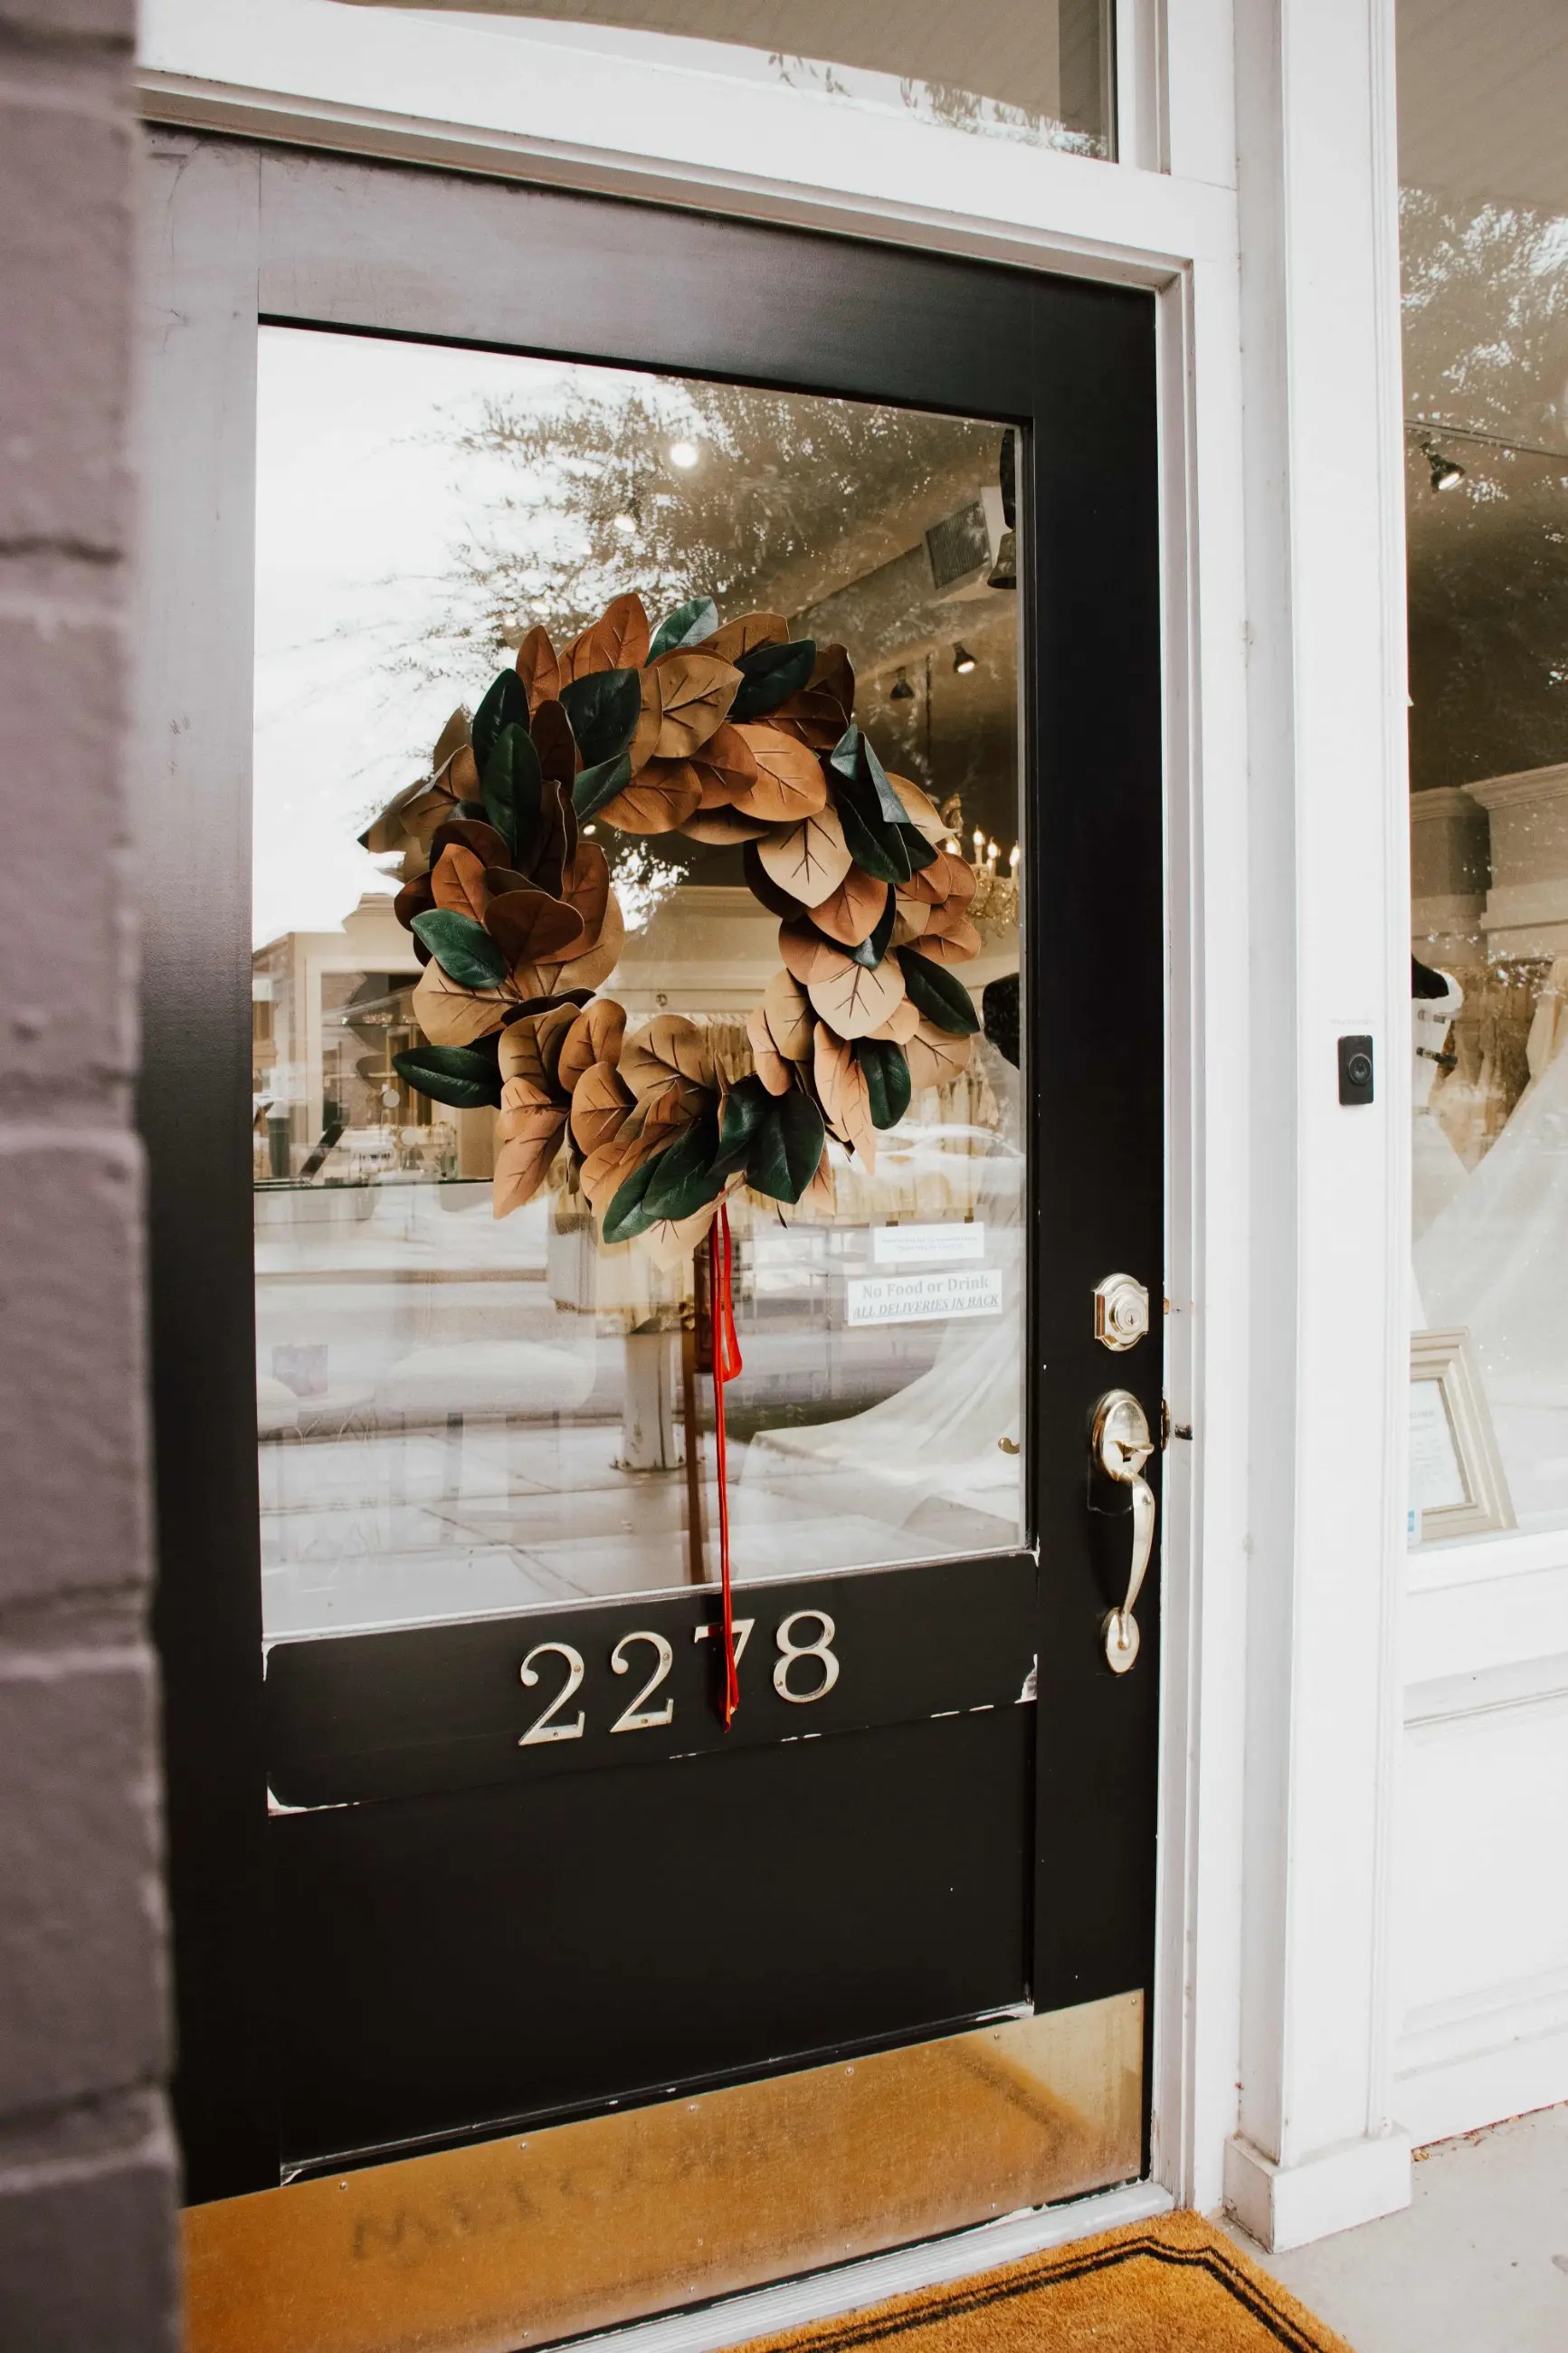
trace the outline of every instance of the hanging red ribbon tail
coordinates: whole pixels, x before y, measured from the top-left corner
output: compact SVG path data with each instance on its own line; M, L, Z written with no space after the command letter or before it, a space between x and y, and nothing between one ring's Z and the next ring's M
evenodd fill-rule
M727 1730L739 1705L738 1675L734 1645L727 1473L724 1386L743 1369L732 1306L731 1233L726 1206L721 1204L709 1235L715 1440L721 1588L724 1678L723 1721Z

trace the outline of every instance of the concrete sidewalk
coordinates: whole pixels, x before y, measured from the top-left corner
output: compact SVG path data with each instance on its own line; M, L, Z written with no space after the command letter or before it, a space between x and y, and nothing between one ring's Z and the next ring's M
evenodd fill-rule
M1407 2211L1280 2256L1266 2255L1234 2222L1226 2225L1242 2246L1360 2353L1564 2353L1568 2346L1568 2105L1544 2110L1417 2152L1413 2204Z

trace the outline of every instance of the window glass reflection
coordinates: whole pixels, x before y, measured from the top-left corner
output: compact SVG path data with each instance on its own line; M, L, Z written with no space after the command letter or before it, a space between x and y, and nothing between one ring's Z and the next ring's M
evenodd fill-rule
M929 798L928 830L963 898L952 926L984 1029L959 1052L912 1041L909 1110L874 1143L830 1139L826 1180L793 1207L745 1187L729 1197L742 1374L726 1390L733 1568L744 1579L972 1554L1020 1541L1024 1171L1019 1105L1016 597L1009 438L995 425L551 364L267 328L261 348L252 1141L266 1625L270 1637L510 1611L707 1581L717 1575L711 1402L701 1269L691 1252L605 1243L570 1144L524 1206L494 1215L497 1112L422 1094L405 1058L427 1043L421 954L395 895L426 889L445 763L496 672L536 626L562 648L628 589L658 617L691 599L785 616L792 638L845 646L855 670L854 714L887 770ZM679 1018L726 1085L753 1067L749 1016L780 968L780 922L722 822L637 834L616 827L615 800L580 828L604 849L626 924L590 985L626 1011L627 1048Z
M1402 218L1410 668L1414 1274L1411 1538L1424 1545L1568 1521L1568 195L1550 89L1568 87L1568 45L1560 37L1535 61L1530 106L1516 105L1517 82L1492 77L1480 99L1470 67L1495 63L1495 26L1479 9L1446 12L1440 60L1424 34L1426 11L1400 7Z
M1111 0L1003 0L977 14L927 5L848 9L821 0L354 0L354 5L409 7L490 31L511 31L577 52L587 68L609 55L653 65L678 64L718 77L785 87L823 102L1100 157L1113 153Z

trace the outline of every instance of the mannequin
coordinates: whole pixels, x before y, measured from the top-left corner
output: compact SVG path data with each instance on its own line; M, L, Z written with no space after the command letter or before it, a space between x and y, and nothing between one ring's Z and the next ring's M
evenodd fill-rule
M1445 1041L1463 1002L1463 992L1450 975L1424 965L1412 956L1413 1105L1412 1174L1413 1239L1419 1239L1440 1213L1457 1198L1468 1172L1433 1108L1432 1098L1439 1072L1453 1067L1453 1057L1445 1051Z

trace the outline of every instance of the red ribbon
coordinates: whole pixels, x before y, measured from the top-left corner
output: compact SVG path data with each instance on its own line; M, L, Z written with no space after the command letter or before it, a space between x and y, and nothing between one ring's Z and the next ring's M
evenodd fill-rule
M732 1304L731 1233L726 1206L721 1204L709 1236L712 1342L712 1369L724 1658L723 1722L727 1730L739 1705L738 1676L734 1645L727 1474L724 1383L736 1377L742 1368Z

